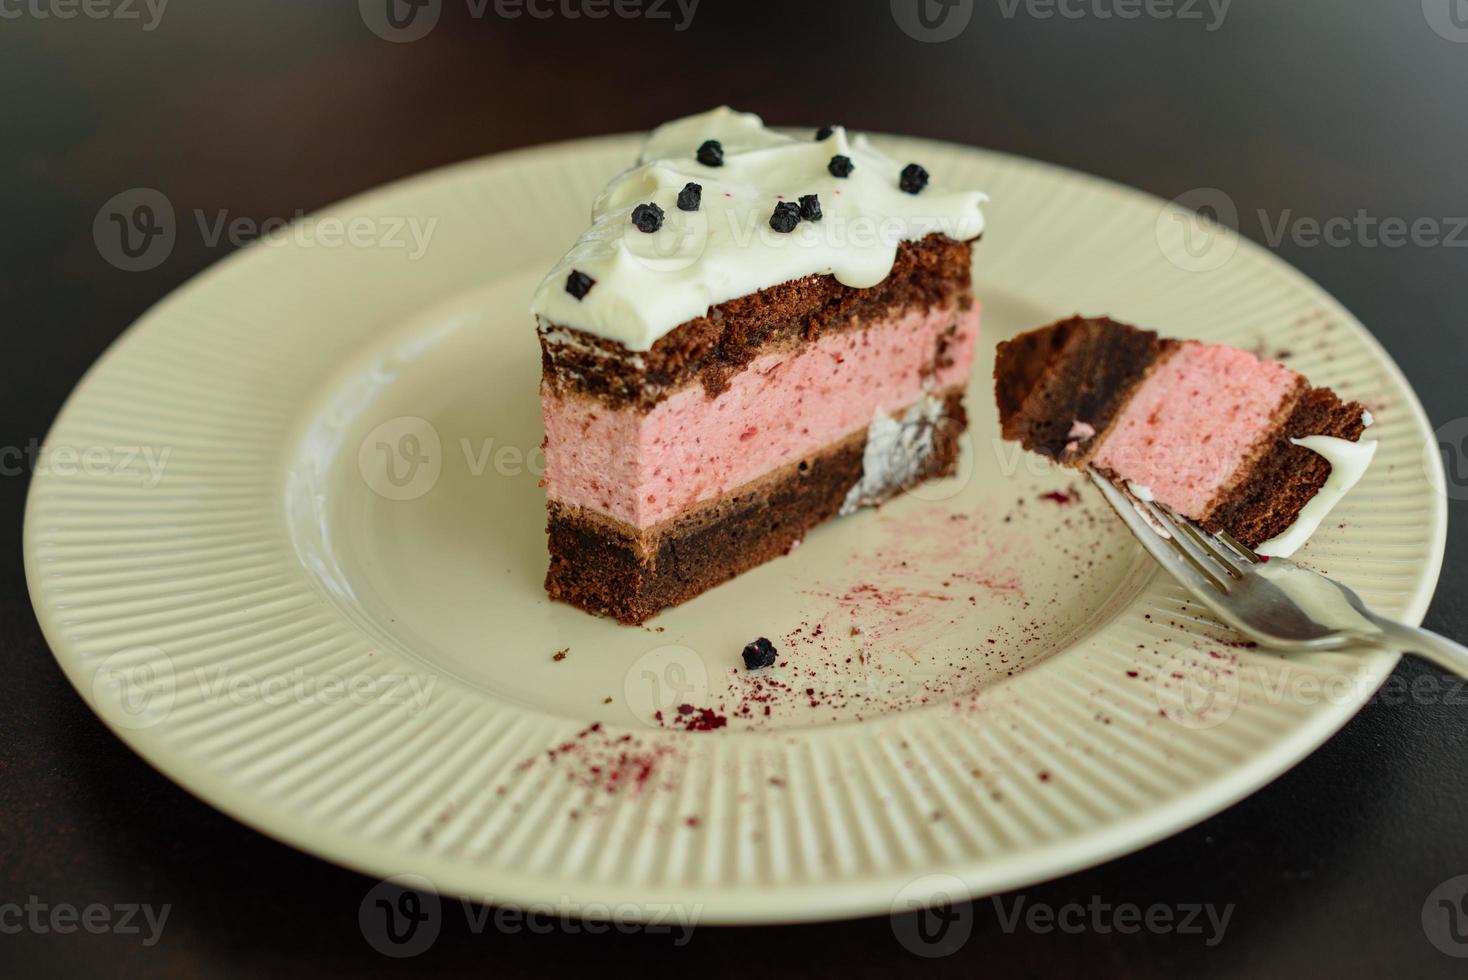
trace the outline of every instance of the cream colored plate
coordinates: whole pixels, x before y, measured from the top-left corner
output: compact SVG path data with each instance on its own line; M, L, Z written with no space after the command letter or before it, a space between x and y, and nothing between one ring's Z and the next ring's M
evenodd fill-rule
M595 191L635 155L636 139L619 137L533 149L437 171L346 202L310 219L357 218L369 244L324 244L308 235L245 249L159 304L88 373L56 423L29 498L24 550L35 610L60 663L83 697L149 762L230 815L300 848L380 877L413 872L448 894L657 918L669 902L701 922L775 922L877 913L961 891L977 895L1048 878L1132 850L1204 818L1279 775L1340 727L1392 668L1395 656L1367 652L1282 659L1236 647L1154 572L1092 492L1061 504L1076 481L998 441L988 378L995 341L1075 311L1105 312L1170 333L1260 348L1373 407L1383 448L1369 476L1303 556L1353 585L1382 612L1415 621L1423 615L1440 567L1446 511L1434 441L1414 395L1380 348L1336 301L1268 254L1132 190L1033 162L956 146L888 139L893 155L923 161L941 182L986 187L994 199L975 265L986 330L969 400L973 428L960 477L815 532L792 554L635 629L546 602L536 340L525 308L537 276L580 231ZM740 670L740 648L759 635L776 642L786 665L757 683ZM690 733L678 704L712 709L728 726ZM391 229L413 223L432 234L421 258Z

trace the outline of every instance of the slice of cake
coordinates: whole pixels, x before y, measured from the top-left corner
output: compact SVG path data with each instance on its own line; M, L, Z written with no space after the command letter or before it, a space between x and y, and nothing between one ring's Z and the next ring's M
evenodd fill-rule
M1345 401L1284 366L1226 346L1172 340L1105 318L1075 317L1000 343L994 373L1003 436L1068 466L1096 468L1130 482L1134 495L1160 502L1215 533L1225 532L1262 554L1284 556L1292 553L1315 531L1333 506L1359 481L1375 452L1376 442L1359 442L1372 417L1359 403Z
M954 470L979 313L970 284L971 243L982 232L981 193L932 189L920 164L900 165L837 126L798 138L771 131L755 116L721 109L667 124L651 134L638 165L615 179L595 204L592 226L539 286L534 303L543 355L542 399L551 557L546 586L551 597L634 624L790 550L810 527Z

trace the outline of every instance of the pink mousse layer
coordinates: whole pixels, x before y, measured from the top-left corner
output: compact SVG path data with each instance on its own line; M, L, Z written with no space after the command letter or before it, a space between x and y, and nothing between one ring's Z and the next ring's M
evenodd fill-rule
M926 387L941 389L967 383L978 329L978 304L965 311L949 309L914 313L854 331L828 334L794 352L762 356L732 378L728 388L711 400L699 384L679 391L642 415L633 410L610 410L589 398L542 396L546 435L546 485L550 499L603 513L642 529L805 457L866 427L877 410L893 413L915 403ZM957 321L958 328L947 349L952 362L927 379L921 372L932 363L938 338Z
M1188 342L1155 369L1137 390L1098 452L1094 462L1128 480L1149 488L1157 500L1190 518L1202 519L1222 488L1227 486L1275 421L1282 405L1300 389L1303 378L1286 367L1229 347Z

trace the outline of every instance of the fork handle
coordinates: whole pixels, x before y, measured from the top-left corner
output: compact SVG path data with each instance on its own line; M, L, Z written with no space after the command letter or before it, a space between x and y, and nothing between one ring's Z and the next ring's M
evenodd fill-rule
M1384 646L1405 650L1429 660L1438 666L1461 677L1468 678L1468 648L1428 630L1413 627L1372 615L1373 620L1383 633L1379 642Z

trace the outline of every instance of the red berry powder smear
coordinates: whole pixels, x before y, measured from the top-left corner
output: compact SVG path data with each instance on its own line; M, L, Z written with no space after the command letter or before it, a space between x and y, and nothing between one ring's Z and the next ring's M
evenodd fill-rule
M589 724L501 774L484 803L463 808L447 802L422 834L425 842L471 819L482 825L534 807L548 795L570 791L573 804L556 808L553 820L609 819L623 804L655 807L665 833L699 833L704 817L680 801L704 798L689 788L716 778L708 764L710 741L737 732L772 732L864 721L910 710L931 709L975 730L1004 721L1019 699L1005 680L1050 653L1068 647L1126 580L1138 553L1126 530L1099 498L1073 487L1061 512L1038 493L961 512L938 504L882 510L862 518L877 524L832 575L806 581L799 620L781 624L750 615L748 634L721 651L698 651L709 667L707 692L653 714L647 729ZM1169 714L1186 709L1192 686L1239 670L1238 657L1225 637L1200 637L1192 644L1158 643L1119 667L1130 684L1145 685L1161 704L1152 724L1175 725ZM1013 792L1013 775L1048 788L1065 777L1035 760L1015 757L1000 768L981 764L973 768L974 791L998 806ZM739 802L755 807L787 792L781 752L770 752L762 780L740 792ZM764 635L775 646L776 660L770 667L747 669L742 646ZM1097 692L1093 720L1099 726L1111 725L1114 706ZM653 794L680 800L673 806L644 799Z
M838 577L811 581L805 589L804 616L781 630L752 616L750 635L728 651L700 651L712 668L723 658L723 674L713 674L706 702L663 712L654 721L665 729L687 732L800 728L869 719L926 706L961 712L979 711L1001 682L1033 661L1065 645L1083 617L1077 610L1105 597L1088 589L1113 589L1117 574L1094 574L1100 565L1129 562L1126 531L1099 500L1087 502L1077 487L1064 516L1021 500L992 502L969 513L935 504L864 516L879 524L878 545L852 552ZM740 661L742 644L768 632L778 654L774 666L750 671ZM1038 562L1033 553L1037 543L1046 549L1046 563Z
M701 755L700 741L736 731L784 730L868 720L926 707L981 724L992 707L1013 703L1003 680L1070 642L1091 610L1102 604L1135 556L1125 529L1098 499L1071 488L1063 514L1035 503L1035 495L962 510L934 503L918 507L891 507L861 518L876 523L875 546L870 533L833 575L807 581L799 621L778 624L751 614L749 634L721 651L698 651L711 668L707 695L656 712L650 730L606 728L600 723L589 724L552 748L524 759L494 790L497 806L525 808L563 779L580 793L573 820L609 813L618 798L682 791L688 780L709 778L690 760ZM751 670L742 663L743 645L767 635L778 654L773 666ZM698 813L670 815L681 833L697 826ZM781 792L784 774L772 771L766 791ZM1097 724L1110 723L1106 710L1097 709Z

